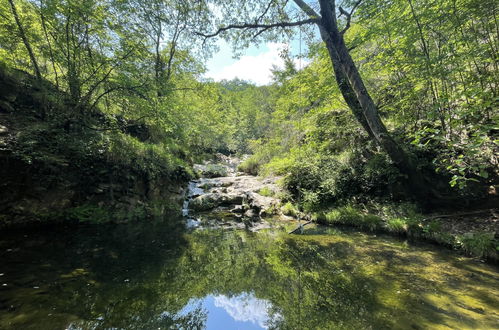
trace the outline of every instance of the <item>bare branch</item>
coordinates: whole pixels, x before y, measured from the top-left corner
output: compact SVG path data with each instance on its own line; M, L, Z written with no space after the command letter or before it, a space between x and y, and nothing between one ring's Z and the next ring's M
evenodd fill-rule
M293 0L298 7L307 14L310 18L315 19L321 19L321 16L317 13L316 13L314 9L309 6L305 1L301 0Z
M255 20L255 23L259 23L268 12L274 2L274 0L270 0L266 8L262 14Z
M239 24L233 24L223 27L219 28L216 32L210 34L206 34L199 32L194 33L205 38L209 38L214 37L222 33L232 29L261 29L266 30L278 27L282 28L287 27L292 27L304 25L309 24L318 24L319 20L316 18L312 18L304 20L293 22L282 22L270 24L253 24L249 23Z
M345 28L340 32L342 35L350 28L351 22L351 18L353 14L356 9L360 4L362 1L363 0L358 0L354 5L351 10L352 11L348 12L344 9L341 7L339 7L340 14L339 16L340 18L342 14L343 15L345 16L347 20Z

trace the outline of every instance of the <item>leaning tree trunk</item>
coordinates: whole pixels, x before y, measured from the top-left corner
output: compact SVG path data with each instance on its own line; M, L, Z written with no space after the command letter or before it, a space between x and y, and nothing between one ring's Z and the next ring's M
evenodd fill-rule
M430 190L426 184L423 176L410 159L408 155L394 139L389 134L379 115L377 107L371 97L344 42L343 36L338 28L335 13L334 1L328 0L319 0L322 15L320 27L321 36L327 47L335 72L335 76L345 100L360 123L383 149L401 172L403 174L407 176L407 180L412 194L421 199L427 198ZM344 76L349 81L345 84Z

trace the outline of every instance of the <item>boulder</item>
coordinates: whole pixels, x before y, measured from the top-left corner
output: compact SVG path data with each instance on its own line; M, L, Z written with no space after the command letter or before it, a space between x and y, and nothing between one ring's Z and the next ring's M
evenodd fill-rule
M213 209L220 206L240 205L243 201L244 196L235 194L213 193L208 193L197 197L191 200L188 206L195 211L205 211Z
M208 194L201 195L191 200L188 207L195 211L206 211L214 208L220 205L221 199L221 197L217 194L212 193L208 193Z

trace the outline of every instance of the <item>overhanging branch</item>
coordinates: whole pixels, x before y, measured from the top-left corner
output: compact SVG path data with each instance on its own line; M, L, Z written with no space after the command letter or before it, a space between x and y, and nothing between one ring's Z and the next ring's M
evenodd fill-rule
M219 28L216 32L210 34L206 34L199 32L194 33L205 38L209 38L214 37L220 34L229 30L238 29L262 29L262 31L258 32L257 35L263 32L272 28L279 28L292 27L310 24L315 24L319 23L319 19L315 18L309 18L309 19L293 22L281 22L270 24L258 24L260 23L253 24L249 23L239 24L234 24L228 25L224 27Z
M345 28L340 32L342 35L350 28L351 22L351 18L353 14L356 9L360 4L362 1L363 0L358 0L354 5L351 10L352 11L348 12L344 9L341 7L339 7L340 15L338 16L344 15L346 18L347 19Z
M305 1L301 0L293 0L298 7L307 14L310 18L315 19L319 19L322 17L317 13L316 13L314 9L308 5Z

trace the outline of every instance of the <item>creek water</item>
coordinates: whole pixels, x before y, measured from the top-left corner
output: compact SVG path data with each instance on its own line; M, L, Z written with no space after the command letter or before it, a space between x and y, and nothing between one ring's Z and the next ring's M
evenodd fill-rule
M0 237L0 329L289 329L472 329L493 329L499 326L499 275L497 267L457 255L451 251L425 244L415 245L397 238L317 227L306 229L303 235L288 235L284 224L276 221L274 228L255 232L230 229L187 229L183 222L170 220L164 222L58 229L4 233Z

